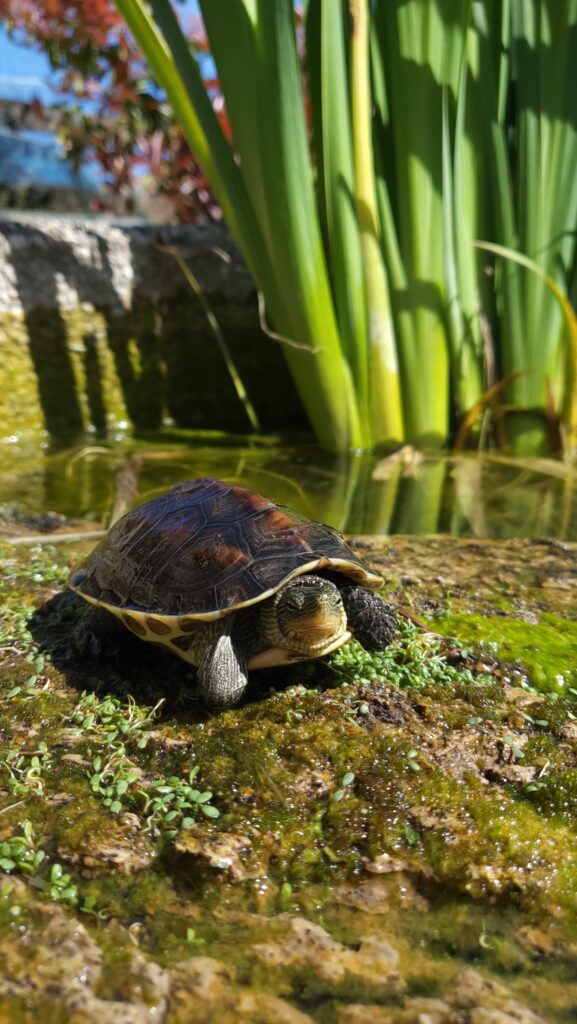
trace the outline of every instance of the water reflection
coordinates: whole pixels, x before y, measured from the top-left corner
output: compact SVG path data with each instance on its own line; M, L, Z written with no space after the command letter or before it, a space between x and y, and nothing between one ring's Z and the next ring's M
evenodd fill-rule
M346 532L360 534L445 534L496 538L545 536L577 540L576 472L569 466L553 459L517 460L498 455L430 457L406 448L385 459L366 454L346 457L333 456L310 444L287 444L275 439L224 438L220 435L179 432L142 440L81 447L55 452L22 451L5 445L0 466L0 503L37 513L47 510L106 523L114 506L119 473L133 454L139 454L138 500L150 498L185 478L214 475L265 494L314 518L326 521Z

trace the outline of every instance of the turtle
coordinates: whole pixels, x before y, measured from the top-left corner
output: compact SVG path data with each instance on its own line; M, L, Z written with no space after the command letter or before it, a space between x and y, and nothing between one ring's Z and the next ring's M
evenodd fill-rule
M89 556L70 576L69 586L79 597L112 615L137 637L163 646L198 669L200 701L210 709L217 710L237 704L247 687L248 671L318 658L332 652L355 636L369 650L382 650L393 640L397 613L374 593L384 582L353 552L339 531L247 489L207 477L182 482L167 492L139 505L119 519Z

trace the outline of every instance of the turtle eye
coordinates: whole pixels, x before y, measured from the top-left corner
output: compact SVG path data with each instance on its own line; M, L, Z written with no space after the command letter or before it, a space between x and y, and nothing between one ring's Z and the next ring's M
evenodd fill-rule
M304 605L304 596L300 591L288 592L285 599L286 607L292 610L301 610Z

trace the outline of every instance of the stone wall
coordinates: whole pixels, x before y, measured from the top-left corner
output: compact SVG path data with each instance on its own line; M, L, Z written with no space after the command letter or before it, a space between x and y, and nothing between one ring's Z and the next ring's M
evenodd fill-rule
M0 221L0 436L49 435L60 438L91 430L103 435L127 420L139 431L156 429L169 418L176 426L244 431L249 427L199 298L194 295L174 257L161 251L161 246L173 247L186 259L216 317L264 430L305 427L305 416L286 369L280 345L261 331L254 286L225 228L220 225L165 227L123 221L69 220L30 216Z

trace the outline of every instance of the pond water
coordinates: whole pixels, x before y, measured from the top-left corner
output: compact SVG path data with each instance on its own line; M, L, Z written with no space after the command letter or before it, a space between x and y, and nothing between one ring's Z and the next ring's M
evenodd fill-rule
M38 449L6 441L0 450L0 503L34 514L47 510L69 517L107 523L116 498L118 475L130 460L139 499L146 500L184 479L208 475L219 477L267 495L310 516L353 534L446 534L490 538L551 536L567 540L577 539L577 473L560 459L520 459L494 454L468 454L433 457L405 449L386 458L365 454L336 457L309 443L299 443L274 437L258 439L174 430L142 439Z

